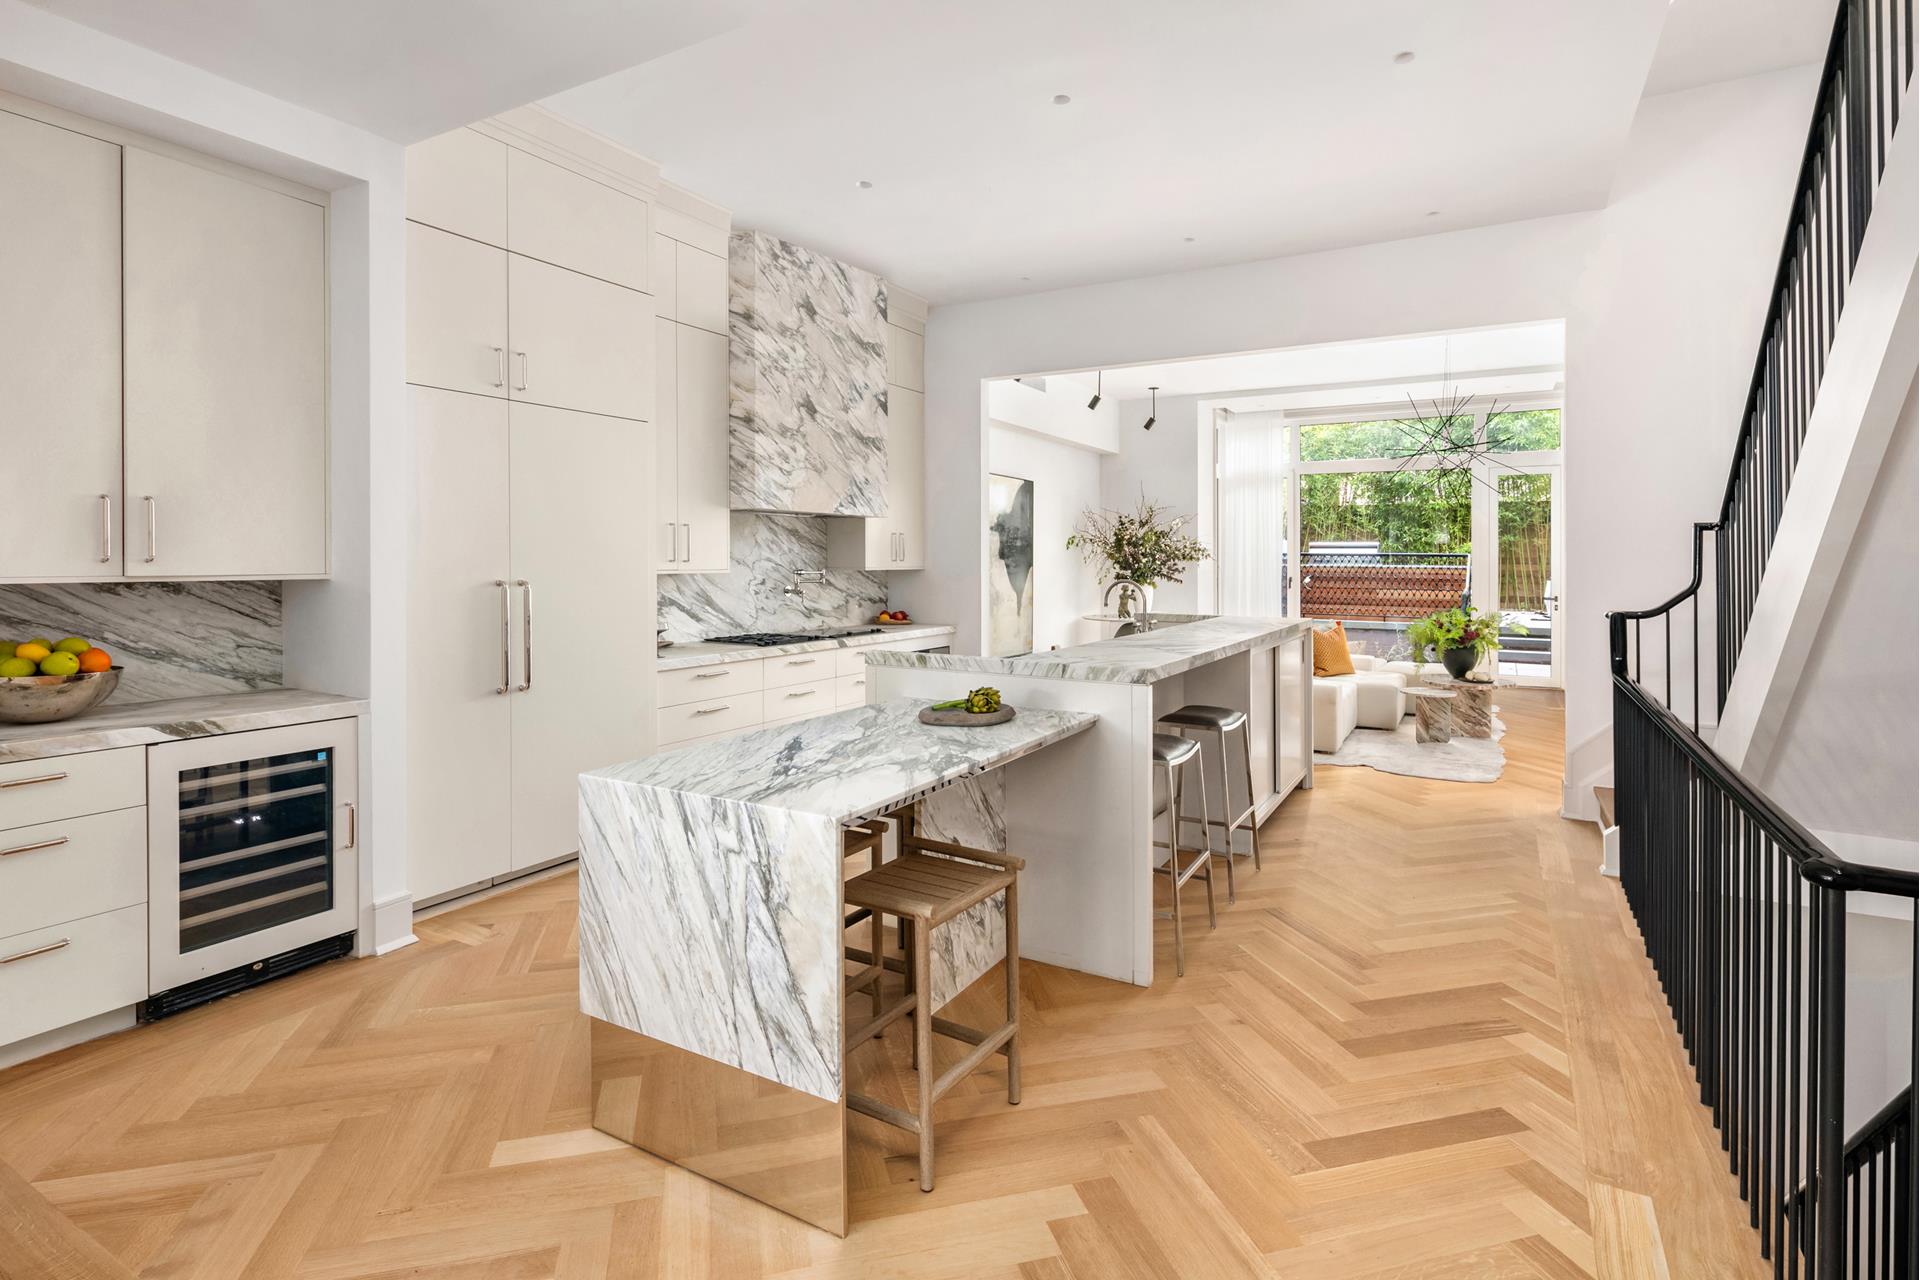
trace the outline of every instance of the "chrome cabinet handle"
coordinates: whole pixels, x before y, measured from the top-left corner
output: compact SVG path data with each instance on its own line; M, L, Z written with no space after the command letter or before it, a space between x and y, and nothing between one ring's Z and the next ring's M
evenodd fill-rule
M494 580L494 584L499 590L500 612L500 683L495 692L499 695L505 695L511 692L511 670L510 663L511 629L510 584L505 580Z
M814 695L819 691L815 690L802 690L798 691L791 691L784 695L788 699L809 697Z
M723 671L710 672L696 673L692 678L697 681L708 680L723 677L730 673Z
M0 957L0 964L8 964L36 956L60 950L70 945L70 938L63 938L58 941L16 953L10 956Z
M721 713L730 709L730 704L715 707L698 709L693 712L694 717L704 716Z
M496 357L496 377L491 385L495 387L505 387L507 378L507 362L504 348L496 346L491 348Z
M523 391L528 389L530 370L530 362L526 351L519 351L515 353L520 362L520 378L514 389Z
M784 665L791 666L815 665L819 659L813 658L793 658L785 661Z
M0 850L0 858L28 852L42 850L62 846L69 843L69 838L63 836L48 840L17 846Z
M522 579L515 582L522 592L522 629L523 661L522 682L517 686L520 692L530 691L533 686L533 599L530 581Z
M147 515L148 551L145 557L145 563L154 563L157 558L157 504L153 495L143 495Z
M63 780L70 776L65 772L58 772L49 774L5 781L0 781L0 789L10 789Z
M357 805L352 802L347 802L346 807L347 811L348 825L345 848L352 849L357 848Z
M669 543L667 561L671 563L679 562L678 545L679 547L678 525L669 521L665 526L669 536Z
M101 508L101 552L98 561L103 564L110 563L112 556L112 499L110 494L102 493L99 497Z
M681 556L682 562L691 562L691 524L683 523L680 527L684 534L685 549Z

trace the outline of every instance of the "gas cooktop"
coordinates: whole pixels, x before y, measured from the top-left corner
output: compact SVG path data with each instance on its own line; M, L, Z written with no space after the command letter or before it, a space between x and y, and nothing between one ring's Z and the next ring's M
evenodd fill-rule
M880 633L878 626L809 633L749 633L709 638L708 642L763 647L784 646Z

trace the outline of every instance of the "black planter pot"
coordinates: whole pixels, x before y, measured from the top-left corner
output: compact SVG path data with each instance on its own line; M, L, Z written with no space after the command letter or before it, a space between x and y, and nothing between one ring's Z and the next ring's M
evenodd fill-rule
M1478 652L1474 647L1445 648L1441 653L1442 662L1449 673L1455 679L1464 680L1478 662Z

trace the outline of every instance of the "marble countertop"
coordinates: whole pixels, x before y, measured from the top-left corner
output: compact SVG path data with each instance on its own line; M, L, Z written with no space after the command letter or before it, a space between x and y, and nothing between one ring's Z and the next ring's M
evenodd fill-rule
M1176 623L1161 622L1150 631L1041 653L1007 658L884 650L869 656L869 665L1042 678L1140 684L1149 684L1241 652L1272 645L1305 633L1312 625L1307 619L1287 618L1212 617Z
M765 647L707 642L681 642L658 651L656 670L665 671L762 658L846 648L859 648L891 641L930 639L954 634L955 626L943 624L909 624L883 627L878 633L848 637L818 639L790 645Z
M146 745L233 732L363 715L369 710L367 702L340 695L294 689L273 689L121 704L109 703L65 721L43 724L0 724L0 763L19 762L116 747Z
M896 699L693 745L593 771L586 778L805 814L838 822L873 816L936 786L993 769L1092 727L1099 716L1084 712L1027 708L1003 725L959 728L926 726L917 720L923 699Z

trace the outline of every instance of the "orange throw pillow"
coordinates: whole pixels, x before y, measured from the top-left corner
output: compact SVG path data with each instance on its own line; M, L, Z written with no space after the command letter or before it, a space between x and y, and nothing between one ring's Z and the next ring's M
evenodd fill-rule
M1313 630L1312 635L1314 654L1314 676L1321 677L1355 673L1348 642L1342 622L1337 622L1328 630Z

